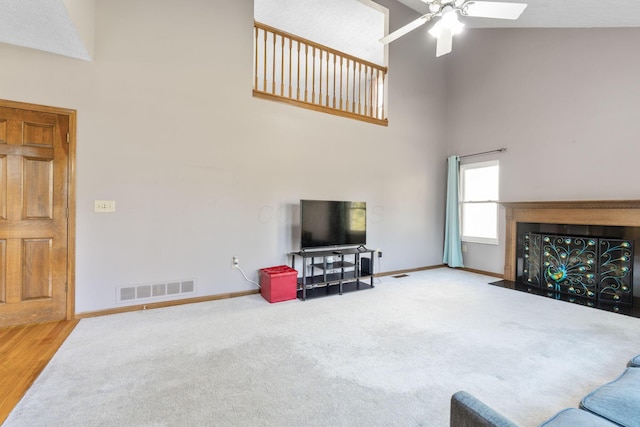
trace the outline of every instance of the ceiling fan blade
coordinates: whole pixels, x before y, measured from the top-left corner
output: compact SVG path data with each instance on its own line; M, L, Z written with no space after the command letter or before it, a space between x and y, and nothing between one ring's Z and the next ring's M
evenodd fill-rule
M527 4L519 3L490 2L484 1L469 1L463 5L461 12L464 16L489 18L508 19L514 20L518 18L527 6Z
M384 44L387 44L397 39L411 31L426 23L430 21L434 14L428 13L415 20L393 32L382 38L378 40Z
M441 30L440 35L437 40L436 57L438 57L450 53L452 49L453 34L450 28L443 27Z

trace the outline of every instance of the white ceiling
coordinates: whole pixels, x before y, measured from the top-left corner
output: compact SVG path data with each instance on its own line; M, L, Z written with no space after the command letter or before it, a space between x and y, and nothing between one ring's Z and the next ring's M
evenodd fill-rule
M526 3L528 6L518 20L514 21L508 20L465 17L463 21L467 27L476 28L510 27L531 28L580 28L603 27L640 27L640 0L506 0L512 3ZM428 8L425 3L420 0L397 0L422 14L428 13Z
M90 60L92 55L92 27L83 24L89 21L88 16L93 10L85 5L104 0L0 0L0 42L42 50L75 58ZM473 28L506 27L541 28L610 27L640 27L640 0L518 0L529 4L519 19L515 21L464 17L465 26ZM281 16L300 21L301 16L308 15L304 20L307 28L325 31L328 23L344 26L344 20L349 20L354 7L361 9L366 0L358 0L359 5L343 0L261 0L276 6L269 11L273 17ZM420 0L397 0L418 12L426 13L429 8ZM380 26L375 24L376 34L365 36L366 32L361 29L355 33L375 43L381 37L377 33ZM299 7L303 4L313 4L312 11ZM84 10L85 20L78 18L77 10ZM260 0L254 0L258 5Z
M91 60L91 47L85 45L73 21L69 8L75 12L81 0L0 0L0 42L36 49L71 57L86 60ZM85 1L86 5L91 2ZM80 8L86 7L81 5Z

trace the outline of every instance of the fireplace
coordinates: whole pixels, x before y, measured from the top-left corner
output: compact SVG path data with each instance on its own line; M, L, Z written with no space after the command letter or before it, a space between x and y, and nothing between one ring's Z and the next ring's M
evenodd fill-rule
M631 313L634 299L633 272L634 268L634 248L640 253L640 200L628 201L523 202L512 202L502 203L506 210L506 228L504 280L515 284L521 290L618 312ZM634 287L636 295L640 294L640 284Z

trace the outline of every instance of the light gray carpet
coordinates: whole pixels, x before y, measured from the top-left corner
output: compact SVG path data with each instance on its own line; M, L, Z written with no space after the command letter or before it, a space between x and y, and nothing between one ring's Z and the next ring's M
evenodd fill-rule
M410 274L406 279L384 278L375 289L311 300L268 304L260 295L82 320L7 420L5 426L288 426L448 426L449 397L457 390L467 390L523 426L536 425L564 407L577 406L582 396L621 373L628 359L640 352L640 319L619 315L487 285L493 278L445 268Z

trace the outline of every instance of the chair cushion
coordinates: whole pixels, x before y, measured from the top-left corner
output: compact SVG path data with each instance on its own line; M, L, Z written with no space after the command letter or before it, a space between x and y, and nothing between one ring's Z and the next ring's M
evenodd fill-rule
M609 420L624 426L631 427L640 427L640 369L634 368L626 368L622 375L615 380L598 388L583 398L580 404L581 408L585 409Z
M558 413L547 421L540 425L540 427L583 427L587 426L592 427L618 427L618 424L613 423L588 411L582 410L575 408L569 408Z
M637 355L628 362L627 366L630 367L640 367L640 355Z

